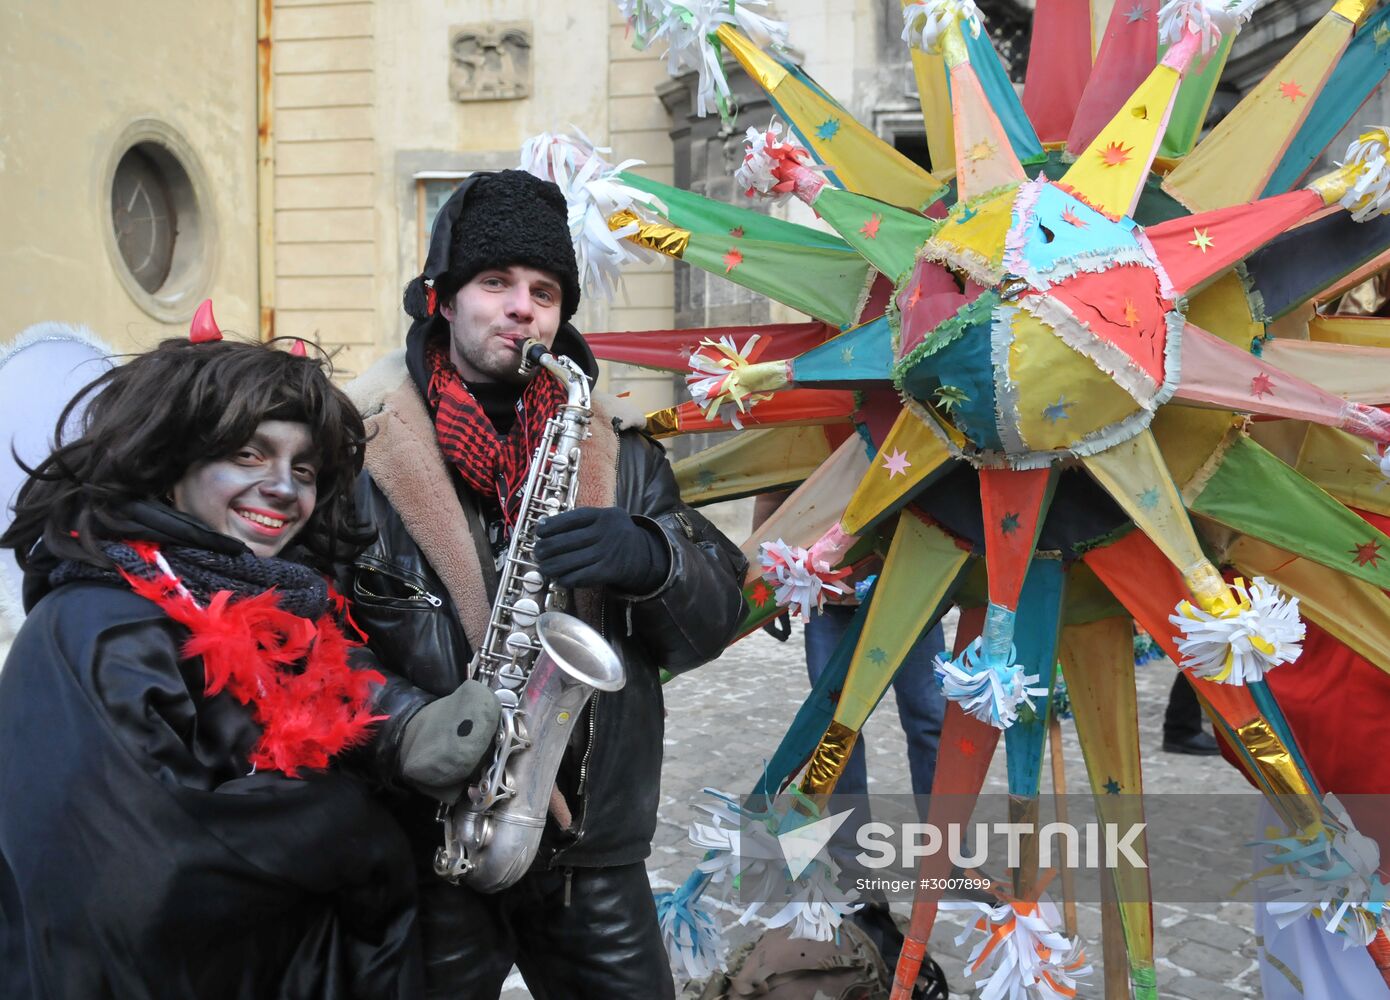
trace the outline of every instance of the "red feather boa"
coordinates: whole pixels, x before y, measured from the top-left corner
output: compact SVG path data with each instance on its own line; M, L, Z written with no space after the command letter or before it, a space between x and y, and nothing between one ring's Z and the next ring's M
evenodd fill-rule
M292 778L302 769L324 769L334 755L365 740L373 723L387 717L370 715L370 685L384 683L385 678L376 670L351 668L347 652L358 644L347 637L328 613L313 622L280 609L274 589L234 602L230 592L218 591L205 609L198 605L175 577L162 569L154 580L142 580L120 571L136 593L154 603L191 632L181 651L186 658L202 657L207 695L225 692L250 709L263 734L247 758L255 768L277 770ZM145 542L131 545L149 564L157 565L158 548Z

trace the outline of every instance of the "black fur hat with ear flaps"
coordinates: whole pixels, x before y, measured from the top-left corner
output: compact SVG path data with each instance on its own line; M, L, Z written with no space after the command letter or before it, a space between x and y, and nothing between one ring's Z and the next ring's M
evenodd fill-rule
M437 304L448 303L460 288L482 270L520 265L548 272L558 278L562 291L561 322L569 322L581 300L576 257L569 231L566 202L558 186L520 169L470 175L446 201L434 220L424 273L408 283L404 296L404 310L417 321L428 321Z

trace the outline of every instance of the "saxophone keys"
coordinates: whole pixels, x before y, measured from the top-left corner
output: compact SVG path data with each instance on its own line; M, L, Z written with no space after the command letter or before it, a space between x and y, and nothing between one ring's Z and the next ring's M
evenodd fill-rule
M533 569L524 573L520 579L521 586L524 591L529 594L536 594L542 591L545 586L545 580L537 570Z
M511 610L512 623L520 628L529 628L534 625L540 613L539 603L531 597L524 597L514 603Z

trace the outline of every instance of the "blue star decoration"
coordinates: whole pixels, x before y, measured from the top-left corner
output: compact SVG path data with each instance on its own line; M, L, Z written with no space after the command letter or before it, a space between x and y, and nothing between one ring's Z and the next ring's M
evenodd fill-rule
M1009 535L1018 530L1020 521L1020 513L1008 513L1001 519L1000 526L1001 530L1004 535Z
M1121 791L1121 786L1115 779L1111 778L1107 780L1104 786L1106 794L1111 795L1118 795Z
M817 137L825 142L834 139L840 128L840 121L836 118L830 118L817 127L816 133Z
M1134 23L1146 20L1147 16L1143 3L1139 2L1126 12L1127 23Z
M876 664L882 665L887 659L887 654L881 647L873 647L867 653L868 657Z
M716 477L713 471L709 469L702 469L697 475L697 482L700 487L704 489L708 489L714 485Z
M962 224L975 218L978 214L978 210L972 207L967 206L962 212L957 221L957 224Z
M1069 419L1068 409L1076 404L1066 401L1063 394L1056 402L1046 407L1043 411L1043 418L1050 423L1055 423L1060 420L1065 420Z
M1139 494L1136 499L1139 506L1145 510L1151 510L1157 507L1159 500L1159 492L1157 487L1150 487Z

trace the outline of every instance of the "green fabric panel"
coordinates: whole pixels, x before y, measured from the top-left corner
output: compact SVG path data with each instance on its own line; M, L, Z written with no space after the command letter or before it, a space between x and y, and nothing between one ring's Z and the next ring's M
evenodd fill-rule
M629 171L622 171L615 176L622 182L660 198L667 207L667 218L678 227L697 233L729 235L731 230L741 228L745 237L750 239L848 251L849 246L830 233L771 217L755 210L750 199L747 206L730 205L651 180Z
M1198 72L1185 73L1158 155L1171 158L1185 156L1195 145L1229 55L1234 35L1230 35L1221 42L1218 49Z
M1229 449L1200 495L1188 505L1190 510L1306 558L1382 588L1390 588L1390 539L1250 438L1240 436Z
M851 249L838 250L693 233L682 260L833 325L842 326L856 322L866 291L870 269L866 261Z
M940 222L859 194L826 187L815 200L815 210L856 250L878 270L892 279L896 285L913 266L918 252L925 242L940 227Z

